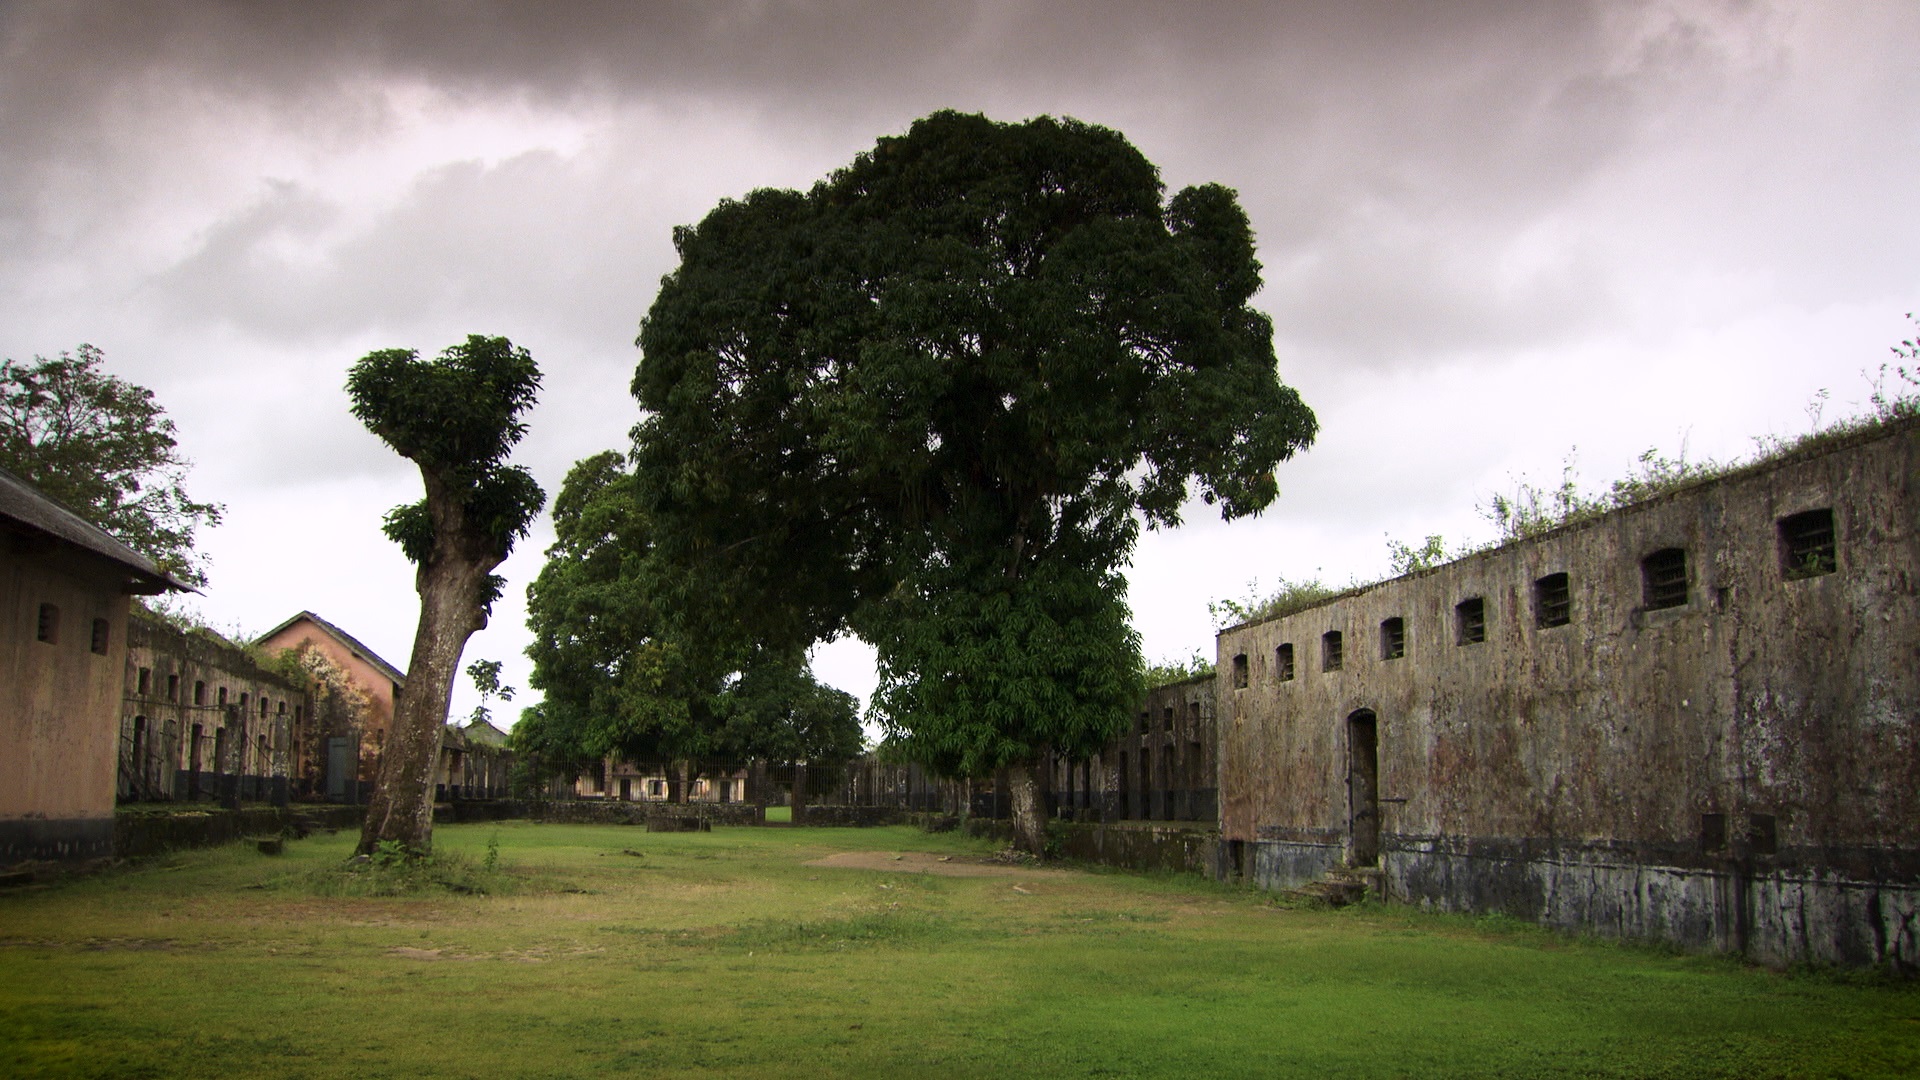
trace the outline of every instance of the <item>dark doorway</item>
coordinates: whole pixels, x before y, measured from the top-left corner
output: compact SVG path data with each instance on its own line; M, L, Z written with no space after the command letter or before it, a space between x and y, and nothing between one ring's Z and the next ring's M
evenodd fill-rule
M1371 710L1361 710L1349 715L1347 722L1349 764L1348 768L1350 848L1349 865L1355 867L1378 866L1380 829L1378 778L1378 737L1376 716Z
M348 785L354 778L356 764L352 739L343 737L328 737L326 741L326 792L328 799L338 801L352 801L352 794Z

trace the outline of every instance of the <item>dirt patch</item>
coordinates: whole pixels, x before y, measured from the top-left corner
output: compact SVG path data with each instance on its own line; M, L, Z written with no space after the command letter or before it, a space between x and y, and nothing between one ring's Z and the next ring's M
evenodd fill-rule
M1012 865L987 857L965 856L945 856L922 852L857 851L840 853L808 862L806 866L907 873L928 873L945 876L1015 878L1056 878L1078 874L1073 870Z

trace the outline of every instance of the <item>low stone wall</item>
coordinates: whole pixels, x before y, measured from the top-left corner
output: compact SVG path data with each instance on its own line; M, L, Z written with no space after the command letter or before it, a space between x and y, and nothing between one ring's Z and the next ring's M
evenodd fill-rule
M1219 843L1218 829L1210 824L1154 822L1113 822L1101 824L1061 824L1053 827L1059 838L1059 854L1067 858L1136 870L1154 870L1212 875L1216 872Z
M808 827L872 827L905 824L917 816L925 817L897 807L825 805L808 804L804 810L802 824Z
M1209 823L1183 823L1132 821L1091 824L1054 821L1048 827L1059 857L1132 870L1186 872L1213 877L1220 875L1220 843L1218 829ZM974 817L965 821L965 831L972 836L1010 842L1011 826L1009 821Z
M525 808L524 814L511 815L546 823L643 825L652 817L701 817L715 825L750 826L761 823L761 808L749 803L705 803L625 802L617 800L557 800L548 802L522 804Z
M121 811L114 819L114 855L124 858L147 856L174 850L213 846L252 836L302 836L315 829L359 828L365 808L339 805L289 808L202 809L163 812Z

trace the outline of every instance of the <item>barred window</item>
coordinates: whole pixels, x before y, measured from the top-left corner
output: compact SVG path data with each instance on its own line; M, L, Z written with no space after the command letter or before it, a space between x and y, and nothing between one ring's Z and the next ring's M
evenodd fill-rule
M1650 610L1683 606L1688 602L1689 581L1686 551L1680 547L1657 550L1642 560L1644 596L1644 606Z
M1393 617L1383 621L1380 626L1381 642L1381 654L1383 661L1405 657L1405 627L1403 617Z
M1456 605L1456 642L1460 645L1482 643L1486 640L1485 598L1474 597L1462 601Z
M1292 681L1295 677L1295 665L1294 646L1290 643L1285 643L1277 647L1275 661L1277 677L1278 681Z
M1833 511L1829 508L1805 512L1780 519L1777 524L1783 574L1789 581L1833 573L1838 568Z
M1323 671L1333 671L1340 670L1343 666L1343 634L1339 631L1329 631L1323 635Z
M1562 572L1547 575L1538 579L1534 584L1534 601L1537 626L1544 628L1566 625L1570 622L1571 608L1570 583L1568 574Z

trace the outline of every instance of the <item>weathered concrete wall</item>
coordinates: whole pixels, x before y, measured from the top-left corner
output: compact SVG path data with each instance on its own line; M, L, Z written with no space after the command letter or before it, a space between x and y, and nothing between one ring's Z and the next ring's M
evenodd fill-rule
M218 794L217 777L229 774L249 777L288 778L311 787L318 768L320 741L311 731L312 708L303 687L259 666L246 651L207 635L186 631L137 610L129 617L119 733L117 793L122 800L180 799Z
M117 702L126 650L125 633L130 600L122 588L126 574L106 561L61 543L0 528L0 864L29 859L91 857L112 853ZM41 605L58 610L52 641L39 640ZM94 638L96 619L104 623L104 639Z
M1590 521L1361 590L1297 614L1230 629L1219 635L1222 835L1252 845L1249 872L1267 886L1294 886L1364 852L1369 811L1378 823L1380 864L1394 896L1440 908L1507 911L1554 925L1744 951L1760 959L1920 966L1920 605L1920 426L1911 422L1805 451ZM1783 552L1782 518L1830 508L1836 544L1830 573L1818 557L1793 566ZM1669 608L1648 603L1645 558L1666 548L1686 551L1684 599ZM1542 626L1537 582L1568 574L1568 622ZM1484 640L1462 643L1460 603L1482 601ZM1388 658L1386 620L1402 619L1404 656ZM1340 665L1328 670L1325 634L1340 634ZM1280 649L1292 647L1293 678L1280 678ZM1242 661L1249 677L1241 689L1228 674Z
M238 811L219 809L145 813L142 809L122 810L113 821L113 854L122 857L138 857L185 849L212 846L248 837L304 834L313 829L357 829L364 815L364 807L308 807L295 810L266 807L249 807Z
M1128 822L1096 824L1068 823L1059 824L1060 854L1068 858L1141 871L1157 870L1215 875L1219 860L1219 832L1209 825Z
M1098 820L1216 821L1217 727L1215 720L1217 693L1213 676L1199 676L1150 690L1128 730L1107 743L1099 756L1086 763L1061 763L1056 769L1054 798L1061 810L1090 810L1086 817Z

